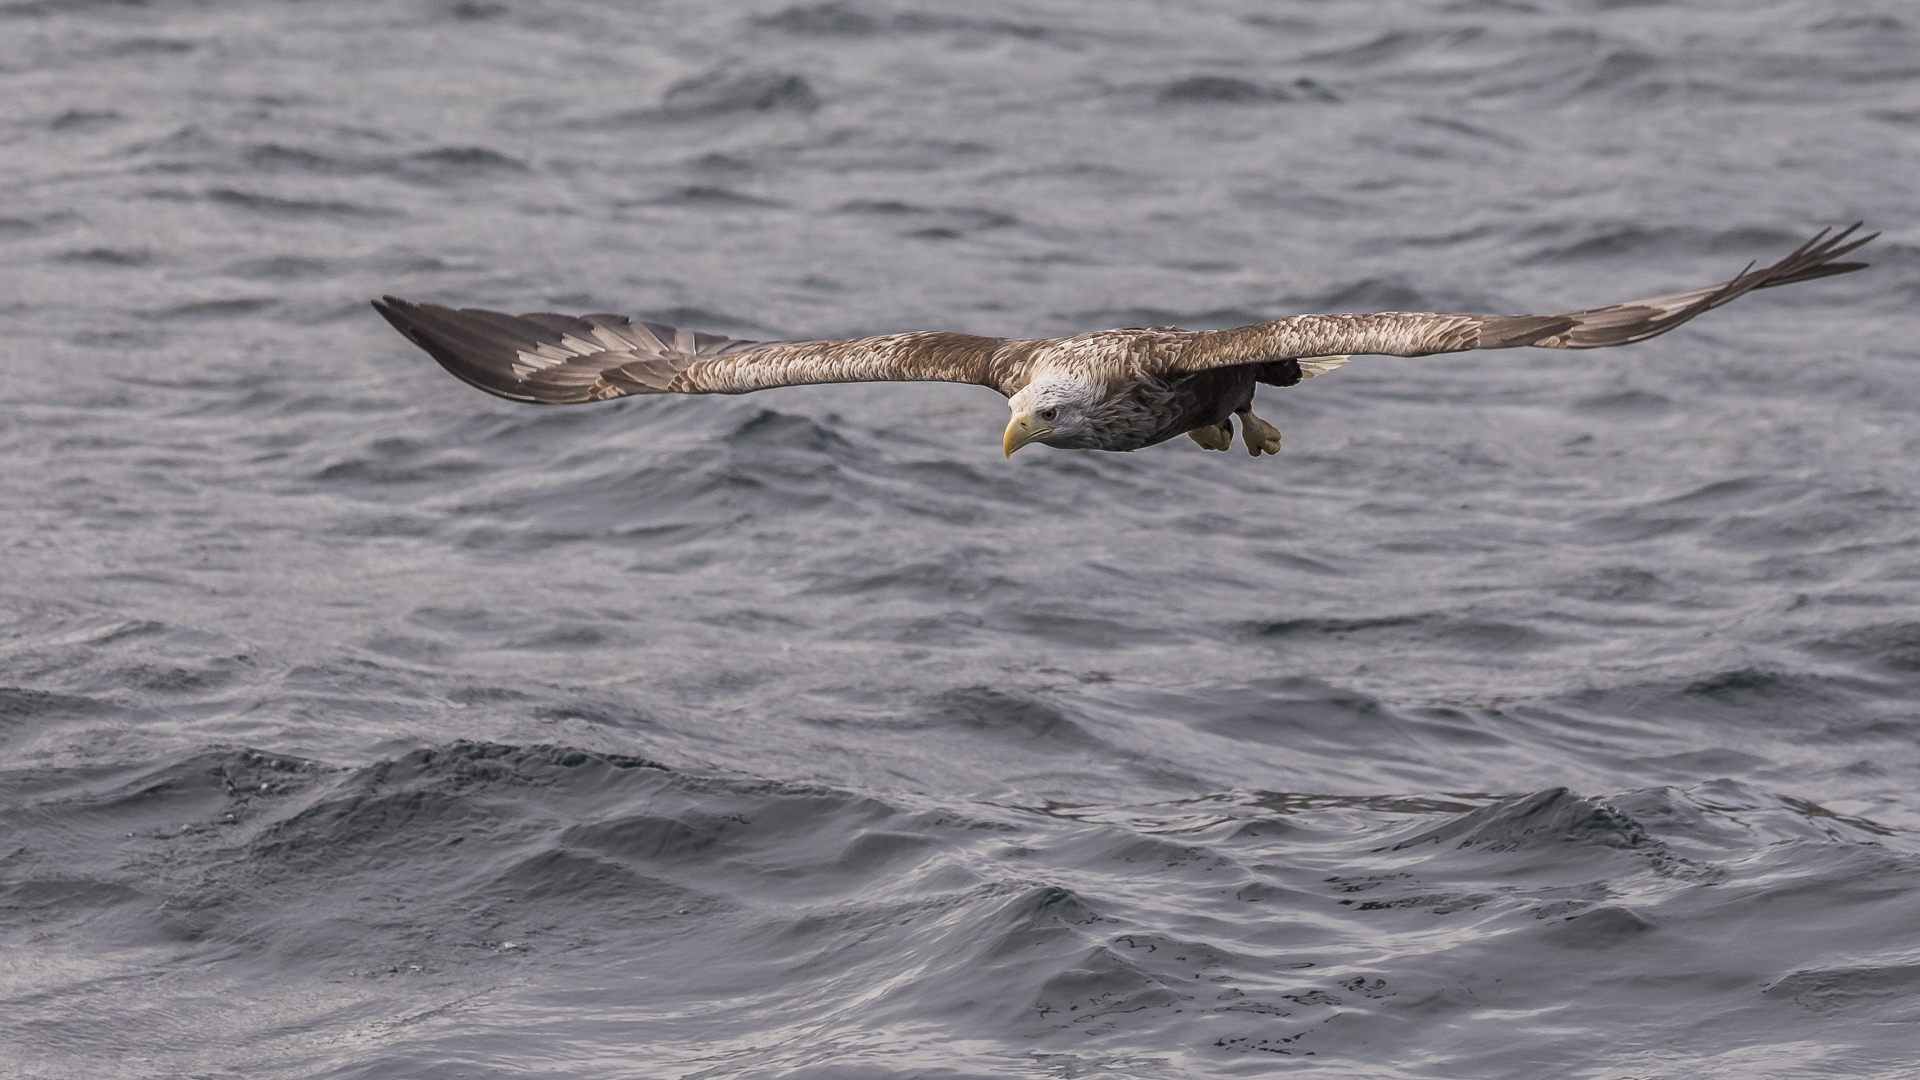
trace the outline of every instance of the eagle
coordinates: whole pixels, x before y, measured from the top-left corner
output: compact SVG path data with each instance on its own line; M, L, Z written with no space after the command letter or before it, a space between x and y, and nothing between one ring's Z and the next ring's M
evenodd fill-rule
M1247 451L1255 457L1280 451L1281 434L1251 411L1256 385L1288 387L1338 368L1355 355L1415 356L1526 346L1577 350L1620 345L1655 337L1748 292L1863 269L1867 263L1837 261L1880 234L1851 239L1861 222L1832 235L1828 228L1770 267L1746 269L1727 281L1656 298L1546 315L1427 313L1304 314L1228 329L1191 332L1174 326L1118 328L1049 339L1014 339L935 331L853 338L768 342L741 340L608 314L505 313L384 297L373 305L394 327L461 380L501 398L540 404L575 404L648 394L737 394L792 385L876 381L944 381L984 385L1008 397L1011 416L1001 444L1007 457L1030 442L1061 449L1136 450L1186 434L1208 450L1229 450L1237 416Z

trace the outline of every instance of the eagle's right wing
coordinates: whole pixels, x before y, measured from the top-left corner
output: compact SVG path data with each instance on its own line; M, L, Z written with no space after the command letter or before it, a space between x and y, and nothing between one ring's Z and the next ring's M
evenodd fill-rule
M1009 393L1007 340L937 331L863 338L770 343L738 340L600 313L576 317L551 313L508 314L480 309L455 309L388 296L373 305L398 330L460 379L492 394L518 401L551 404L583 403L642 393L735 394L780 386L859 381L944 381L978 383Z

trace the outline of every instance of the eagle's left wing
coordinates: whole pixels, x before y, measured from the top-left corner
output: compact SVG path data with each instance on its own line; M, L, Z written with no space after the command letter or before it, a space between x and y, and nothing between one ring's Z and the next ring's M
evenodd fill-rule
M1530 346L1575 349L1596 348L1640 341L1666 332L1699 315L1751 291L1863 269L1867 263L1834 261L1877 237L1878 233L1847 242L1858 223L1828 239L1826 229L1776 264L1757 270L1751 268L1726 282L1656 298L1549 315L1493 315L1389 312L1368 314L1302 315L1237 328L1193 334L1180 350L1168 354L1164 373L1189 373L1220 367L1308 357L1329 358L1365 354L1411 357L1459 351Z
M1009 362L1022 353L1004 339L940 332L793 342L744 341L606 314L571 316L552 313L507 314L481 309L456 309L387 296L373 305L398 330L462 380L492 394L518 401L547 404L575 404L637 394L737 394L780 386L859 381L945 381L983 384L1008 394Z

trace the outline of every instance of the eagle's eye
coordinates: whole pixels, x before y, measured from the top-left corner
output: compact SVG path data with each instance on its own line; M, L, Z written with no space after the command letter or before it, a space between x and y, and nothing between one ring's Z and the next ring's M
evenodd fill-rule
M1040 416L1043 420L1051 422L1057 418L1058 412L1058 408L1049 408L1041 412Z

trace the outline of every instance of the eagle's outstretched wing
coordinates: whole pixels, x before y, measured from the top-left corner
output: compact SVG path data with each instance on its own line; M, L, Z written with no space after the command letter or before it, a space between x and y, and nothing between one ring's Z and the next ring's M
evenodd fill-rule
M1288 358L1371 354L1409 357L1470 350L1528 346L1580 349L1626 344L1656 336L1754 289L1772 287L1862 269L1867 263L1834 261L1874 239L1878 232L1849 242L1859 222L1830 238L1823 231L1780 262L1758 270L1749 268L1726 282L1656 298L1549 315L1492 315L1390 312L1369 314L1302 315L1231 329L1197 333L1178 351L1165 354L1163 373L1183 373Z
M1008 353L1005 339L940 332L915 333L865 338L770 343L731 339L603 313L576 317L551 313L512 315L480 309L455 309L388 296L373 305L397 329L462 380L492 394L518 401L552 404L582 403L635 394L734 394L787 385L865 381L950 381L987 385L1006 392Z

